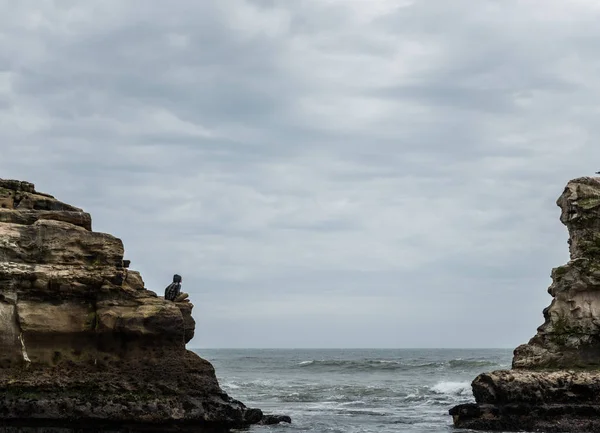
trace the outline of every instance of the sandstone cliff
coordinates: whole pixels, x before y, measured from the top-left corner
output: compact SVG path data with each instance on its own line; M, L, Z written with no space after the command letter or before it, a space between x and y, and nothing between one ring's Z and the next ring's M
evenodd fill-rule
M92 231L90 215L49 195L35 191L34 185L26 182L0 179L0 425L26 425L34 421L43 425L92 425L129 426L162 425L166 427L221 427L242 426L262 421L261 410L248 408L225 394L220 388L212 364L185 349L185 345L193 336L195 323L191 315L192 306L189 302L175 303L167 301L146 289L139 273L128 269L129 261L123 261L124 248L121 240L111 235Z
M513 370L481 374L472 383L476 404L459 405L451 410L455 425L468 428L496 430L591 431L600 431L600 328L600 178L583 177L570 181L556 203L561 209L560 221L568 227L570 258L568 263L552 270L552 283L548 290L553 299L550 305L543 312L545 322L538 328L537 333L529 342L514 349Z

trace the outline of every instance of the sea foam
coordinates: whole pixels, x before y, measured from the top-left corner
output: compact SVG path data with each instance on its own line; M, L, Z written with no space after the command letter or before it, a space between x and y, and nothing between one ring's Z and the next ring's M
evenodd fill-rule
M438 394L467 396L471 394L471 386L469 382L462 382L442 381L431 387L431 391Z

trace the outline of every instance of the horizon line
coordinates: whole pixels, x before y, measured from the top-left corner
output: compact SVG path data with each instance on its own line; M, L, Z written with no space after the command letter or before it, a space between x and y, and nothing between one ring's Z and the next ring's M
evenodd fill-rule
M514 347L192 347L187 350L514 350Z

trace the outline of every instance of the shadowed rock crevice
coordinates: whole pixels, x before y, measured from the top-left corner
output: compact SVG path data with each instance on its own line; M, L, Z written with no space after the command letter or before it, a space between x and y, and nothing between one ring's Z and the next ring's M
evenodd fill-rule
M537 329L537 333L528 343L515 348L511 370L481 374L471 383L476 403L457 406L450 411L456 426L482 430L567 432L600 431L600 178L583 177L570 181L557 201L561 211L560 220L568 229L570 259L568 263L553 269L551 273L552 283L548 290L553 299L548 307L543 310L544 323Z
M141 274L129 268L130 260L124 260L124 247L121 240L109 234L93 232L90 215L47 194L37 192L31 183L0 179L0 425L24 426L43 423L56 428L89 423L140 427L154 425L166 429L197 429L240 427L264 421L260 409L250 409L227 395L220 388L212 364L184 348L194 335L193 305L189 302L169 302L146 289ZM270 416L264 423L269 423L280 418Z

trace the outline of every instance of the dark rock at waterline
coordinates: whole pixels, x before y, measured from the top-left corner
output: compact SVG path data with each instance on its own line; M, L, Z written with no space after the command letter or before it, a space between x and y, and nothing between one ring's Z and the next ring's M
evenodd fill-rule
M103 421L98 421L86 424L82 424L75 422L66 422L58 423L50 421L41 420L36 422L20 423L9 423L0 426L0 433L231 433L231 429L220 427L187 427L183 425L142 424L128 425L119 424Z
M450 410L457 427L468 429L488 431L532 431L552 433L577 432L595 432L600 431L600 406L593 404L540 404L534 405L522 403L514 403L505 405L475 404L458 405Z
M281 415L264 415L259 423L259 424L266 425L272 425L282 423L291 423L291 419L289 416Z
M116 431L132 431L158 428L162 431L214 431L260 423L264 419L260 409L253 409L230 397L220 388L213 366L198 355L186 350L185 345L194 335L195 323L191 314L193 306L190 302L175 303L165 300L146 288L140 274L129 269L130 260L123 260L124 247L121 240L109 234L93 232L90 215L47 194L36 192L33 183L0 179L0 431L55 431L50 429L94 428L103 425Z

